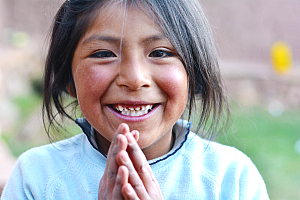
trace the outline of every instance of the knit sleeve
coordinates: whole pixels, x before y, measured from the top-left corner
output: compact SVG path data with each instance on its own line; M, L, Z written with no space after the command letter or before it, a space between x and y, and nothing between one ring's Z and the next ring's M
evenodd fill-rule
M30 189L24 180L23 174L26 173L24 170L26 171L27 170L23 168L24 161L22 157L20 158L19 158L4 188L1 198L1 200L15 200L20 199L24 200L29 199L34 199L34 198L30 190Z
M24 153L20 156L4 189L1 200L12 200L16 199L20 200L35 199L92 199L97 198L99 182L103 173L105 165L105 160L100 153L96 152L89 143L84 134L80 134L73 137L59 142L31 149ZM100 156L101 166L98 165ZM83 149L87 147L87 151Z
M227 167L222 184L221 195L221 199L232 199L255 200L269 200L265 184L261 176L256 167L248 157L244 156L242 158L233 162L229 165Z
M4 188L3 193L1 199L5 200L7 199L11 200L16 199L20 199L24 200L29 199L45 199L45 190L47 187L47 183L52 174L58 173L56 171L57 165L55 166L51 160L51 151L49 151L49 148L39 147L31 149L24 153L19 157L13 170ZM50 168L54 173L49 174ZM51 145L47 146L51 148Z
M254 200L252 199L268 200L269 198L267 192L265 183L264 183L263 179L255 166L249 158L248 160L248 165L244 166L241 171L239 180L240 196L241 199L248 199Z

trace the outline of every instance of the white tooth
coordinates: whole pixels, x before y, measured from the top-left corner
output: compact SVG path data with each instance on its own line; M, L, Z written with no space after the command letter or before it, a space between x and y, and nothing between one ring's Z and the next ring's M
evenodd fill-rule
M149 105L146 106L146 111L148 112L151 108L151 106Z
M148 113L145 111L141 111L141 115L144 115Z
M117 107L118 110L121 111L122 116L123 115L130 116L141 116L147 114L153 107L153 105L146 105L148 106L143 106L135 108L128 108L120 106Z
M124 110L120 113L123 115L129 116L127 115L129 115L129 111L126 111Z
M144 112L142 111L137 111L138 116L140 116L144 114Z
M122 106L118 106L118 110L122 112L123 111L123 107Z
M136 111L134 110L135 111L131 111L131 116L138 116Z
M129 110L129 116L133 116L133 111Z
M141 116L140 111L136 111L136 116L140 116L140 114Z
M135 116L140 116L140 115L139 111L135 111Z

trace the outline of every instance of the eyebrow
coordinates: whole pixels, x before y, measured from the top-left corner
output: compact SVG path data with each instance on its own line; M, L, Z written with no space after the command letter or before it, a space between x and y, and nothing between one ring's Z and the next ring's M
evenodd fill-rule
M99 41L104 41L112 43L116 43L119 44L122 39L117 37L101 35L99 35L95 34L97 35L92 35L92 36L86 39L82 42L82 46L83 45L92 41L96 41L101 40ZM156 34L158 35L153 35L148 37L143 40L142 39L142 43L150 43L154 41L163 40L167 38L165 35L161 34Z
M154 41L167 39L167 37L166 36L162 34L157 34L159 35L155 35L148 37L142 41L144 42L142 43L150 43Z
M111 36L97 35L92 35L92 36L86 39L82 42L82 46L83 45L92 41L99 41L97 40L103 41L107 41L113 43L117 43L121 40L119 38Z

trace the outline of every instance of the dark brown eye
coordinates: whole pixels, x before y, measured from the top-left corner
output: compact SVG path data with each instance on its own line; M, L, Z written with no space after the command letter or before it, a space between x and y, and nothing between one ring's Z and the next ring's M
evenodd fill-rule
M107 50L104 51L100 51L96 53L95 53L89 57L96 58L103 58L116 57L116 56L113 52L109 51L105 51Z
M149 56L150 57L164 58L167 57L174 56L172 53L164 50L156 50L152 52L151 52Z

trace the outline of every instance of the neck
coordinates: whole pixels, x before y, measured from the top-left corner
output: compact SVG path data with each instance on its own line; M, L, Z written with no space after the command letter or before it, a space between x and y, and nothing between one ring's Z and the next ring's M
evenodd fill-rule
M170 151L173 147L175 142L175 134L171 131L170 135L169 133L168 133L162 136L163 137L159 139L161 140L165 140L168 145L165 145L163 149L161 149L160 145L162 144L155 142L151 145L147 147L142 149L143 152L147 160L151 160L164 155ZM106 155L108 154L109 146L110 146L110 142L99 133L95 130L95 138L98 150L102 153Z
M170 133L167 133L160 138L159 141L160 142L155 142L151 145L147 147L142 149L142 150L145 155L147 159L147 160L151 160L157 158L166 154L173 148L175 141L175 134L171 133L173 132L171 130ZM162 140L165 141L164 144L168 144L169 145L164 145L163 148L161 146Z

